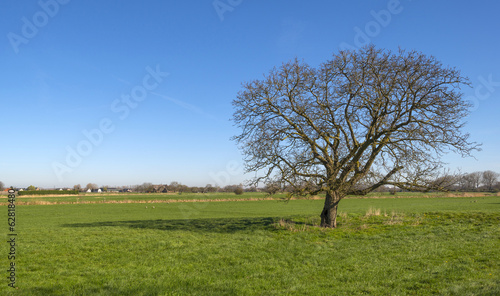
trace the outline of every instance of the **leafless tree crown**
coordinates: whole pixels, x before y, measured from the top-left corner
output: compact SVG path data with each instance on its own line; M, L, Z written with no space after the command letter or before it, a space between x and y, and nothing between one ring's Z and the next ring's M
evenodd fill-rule
M241 134L234 137L245 155L247 172L264 172L255 182L277 179L291 185L298 184L312 193L333 190L341 194L366 193L388 183L402 188L421 189L431 186L430 180L436 180L435 170L442 166L441 156L451 150L467 157L478 148L477 144L469 141L469 134L461 132L470 106L464 99L460 88L470 83L457 69L445 67L434 58L415 51L400 50L394 53L370 46L356 51L341 51L316 69L296 59L272 70L263 79L245 83L233 103L235 110L233 118L235 125L241 129Z

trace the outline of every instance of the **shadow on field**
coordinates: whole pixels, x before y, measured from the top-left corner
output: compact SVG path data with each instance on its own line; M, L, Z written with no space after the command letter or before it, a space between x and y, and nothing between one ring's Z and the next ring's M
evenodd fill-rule
M272 224L276 221L271 217L259 217L255 218L224 218L190 219L164 220L144 220L122 221L99 222L89 223L62 224L63 227L72 227L76 228L85 227L120 227L139 228L172 231L182 230L183 231L206 232L229 233L234 233L240 231L250 231L266 229L268 230L272 228Z

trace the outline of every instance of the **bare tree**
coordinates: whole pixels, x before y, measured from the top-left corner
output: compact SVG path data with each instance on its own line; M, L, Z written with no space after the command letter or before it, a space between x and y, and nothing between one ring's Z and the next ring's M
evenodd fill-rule
M181 184L180 183L176 181L172 181L168 187L168 189L174 192L177 192L178 191Z
M445 172L439 177L432 181L430 188L438 190L441 190L446 191L454 189L458 188L456 187L460 180L462 176L461 176L457 174L452 174L448 172Z
M154 187L152 183L148 182L144 182L141 186L143 191L149 193L155 192L154 191Z
M267 193L272 196L273 195L274 195L281 191L282 189L281 183L276 181L272 181L268 180L266 183L264 190Z
M180 184L179 182L178 188L178 192L181 193L189 193L190 191L188 186L186 185Z
M0 183L0 191L3 191L5 188L5 186L3 182L1 180Z
M321 213L321 226L326 227L336 227L337 206L347 194L364 194L384 185L391 185L410 190L425 190L432 187L432 180L438 179L437 170L443 166L441 155L450 151L458 153L465 157L478 148L477 144L469 141L469 135L462 132L463 122L471 106L463 97L460 87L470 83L456 69L445 67L433 57L429 57L417 52L400 50L393 53L370 46L354 51L341 51L316 69L296 59L272 70L262 79L243 84L243 88L233 102L235 109L233 121L243 132L233 138L240 146L245 156L247 172L266 172L253 180L253 184L268 180L278 179L293 186L299 179L315 185L310 193L326 192L324 207ZM367 187L360 188L357 184L364 179L372 180Z
M81 185L79 184L76 185L75 186L74 184L73 189L76 190L80 191L81 189Z
M457 183L458 189L462 191L466 191L467 189L467 185L466 174L461 174L457 179Z
M212 184L207 184L205 187L203 192L206 193L212 193L217 191L217 188L212 186Z
M462 178L463 178L464 190L472 191L476 191L479 190L479 185L480 187L482 174L481 172L472 172L474 173L469 173L464 175Z
M492 191L494 188L500 175L497 173L493 171L489 170L482 172L481 180L483 185L485 186L488 191Z
M94 183L88 183L85 188L88 190L89 189L94 190L98 189L98 185Z

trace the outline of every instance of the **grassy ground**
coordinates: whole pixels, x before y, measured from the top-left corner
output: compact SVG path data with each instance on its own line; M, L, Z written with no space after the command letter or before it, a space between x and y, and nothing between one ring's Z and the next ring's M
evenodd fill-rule
M79 195L47 196L22 196L18 197L18 204L36 205L65 204L88 203L158 203L167 202L200 201L236 200L277 199L281 199L286 198L286 194L278 194L271 197L264 193L247 193L243 195L237 195L233 193L165 193L120 193L83 193ZM0 203L3 201L0 198ZM5 199L4 204L7 204Z
M156 193L149 194L145 193L82 193L78 195L30 196L19 196L16 202L20 205L41 205L64 204L91 203L162 203L166 202L207 201L249 200L277 200L288 199L287 194L278 194L270 196L265 193L256 192L254 193L246 193L243 195L237 195L233 193ZM348 196L347 199L358 198L410 198L461 197L478 197L493 196L496 194L488 193L446 193L442 192L436 193L402 192L392 195L387 192L371 193L365 196ZM6 196L0 196L0 205L6 205L7 201ZM322 198L321 197L299 197L299 199L307 199Z
M287 203L276 201L254 201L170 203L72 204L17 206L18 240L16 263L17 268L17 291L7 287L6 275L0 287L0 294L5 295L500 295L500 197L489 197L366 199L346 199L340 203L339 228L328 231L317 227L322 200L293 200ZM8 243L0 244L0 266L7 268ZM5 238L8 230L6 222L0 232Z

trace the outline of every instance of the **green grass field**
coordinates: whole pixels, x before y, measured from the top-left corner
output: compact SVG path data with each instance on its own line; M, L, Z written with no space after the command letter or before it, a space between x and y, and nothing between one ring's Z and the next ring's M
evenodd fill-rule
M208 202L63 204L49 205L17 205L16 291L7 286L8 243L0 244L0 263L4 274L0 290L0 295L500 295L500 196L481 197L344 199L340 204L339 228L331 230L317 228L322 200L292 200L288 202L273 200ZM0 234L7 238L7 208L2 205L4 221ZM235 195L219 195L217 199L230 199ZM147 200L138 194L136 201ZM59 199L64 197L47 197L42 199Z
M230 200L259 200L274 199L279 200L288 198L287 194L282 193L271 196L264 193L246 193L243 195L236 195L232 193L149 193L82 193L78 195L29 196L18 196L18 204L25 205L65 204L82 203L140 203L168 202L185 201L207 201ZM365 196L349 196L346 198L412 198L417 197L428 198L456 196L467 195L465 196L479 195L480 197L494 195L489 193L459 193L453 194L441 192L437 193L400 192L395 195L391 195L387 192L382 193L371 193ZM0 198L0 204L7 204L6 199L3 203ZM299 197L302 199L308 199L308 197Z

